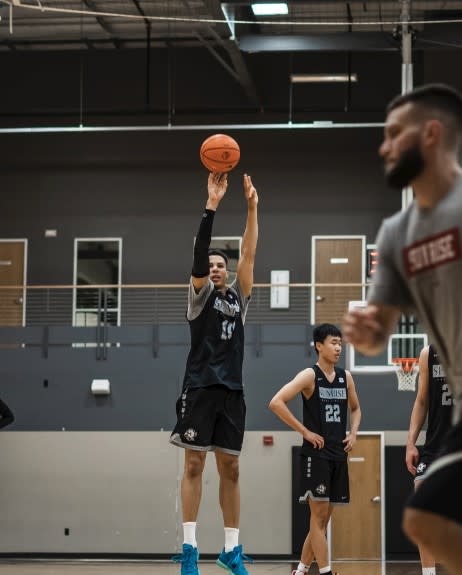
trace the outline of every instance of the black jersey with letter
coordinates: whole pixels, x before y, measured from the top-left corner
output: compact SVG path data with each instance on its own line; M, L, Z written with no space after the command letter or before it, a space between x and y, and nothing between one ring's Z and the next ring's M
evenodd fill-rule
M433 345L430 345L428 356L428 370L429 402L426 440L422 450L423 454L435 455L440 449L443 443L443 439L451 426L451 421L452 399L443 368L438 358L438 355Z
M191 339L191 348L188 356L183 384L183 388L199 388L217 385L222 385L233 390L242 390L242 368L244 352L244 322L249 300L242 295L238 280L234 281L226 290L224 294L215 288L210 279L199 292L195 293L194 287L190 284L187 318L189 322Z
M314 448L312 444L304 439L301 451L302 455L311 455L332 460L345 460L348 454L344 451L345 445L341 442L345 439L346 433L348 406L348 396L346 375L345 370L335 367L335 378L331 384L317 364L312 367L315 373L315 388L312 395L308 400L302 393L303 403L303 423L307 429L322 436L324 440L324 448L320 449Z

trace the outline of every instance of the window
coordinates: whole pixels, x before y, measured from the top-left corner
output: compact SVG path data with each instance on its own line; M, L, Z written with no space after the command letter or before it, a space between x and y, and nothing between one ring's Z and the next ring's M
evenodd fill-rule
M73 325L80 326L90 326L97 325L105 320L112 325L120 325L120 306L121 296L120 292L121 276L121 254L122 240L118 238L76 238L74 249L74 286L89 286L74 288L73 301Z

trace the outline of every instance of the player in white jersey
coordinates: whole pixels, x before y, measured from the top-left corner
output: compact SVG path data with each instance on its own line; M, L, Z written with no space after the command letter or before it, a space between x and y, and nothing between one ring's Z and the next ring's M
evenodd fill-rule
M343 330L345 338L363 354L374 355L383 349L402 312L417 314L436 347L453 394L453 426L444 447L446 453L430 468L422 485L410 499L404 513L403 528L413 542L424 547L453 574L462 575L462 416L462 332L460 328L462 313L462 299L460 295L462 280L462 170L458 159L462 137L462 95L449 86L434 84L418 88L393 100L388 107L383 141L378 151L385 162L385 176L388 183L399 190L411 184L416 198L409 207L384 221L378 236L379 263L368 298L369 304L365 310L353 310L345 316Z

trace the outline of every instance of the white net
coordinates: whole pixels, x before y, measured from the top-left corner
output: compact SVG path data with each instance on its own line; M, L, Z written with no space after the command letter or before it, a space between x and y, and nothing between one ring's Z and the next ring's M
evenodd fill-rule
M398 359L394 359L396 373L398 381L398 391L415 391L417 378L419 370L418 360L414 358L400 358Z

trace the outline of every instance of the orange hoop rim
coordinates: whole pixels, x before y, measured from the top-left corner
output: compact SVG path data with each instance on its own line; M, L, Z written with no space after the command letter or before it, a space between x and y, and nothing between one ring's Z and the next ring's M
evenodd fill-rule
M400 358L392 358L392 362L398 366L401 367L402 370L407 373L411 372L414 367L414 366L418 364L418 358L404 358L398 357Z

